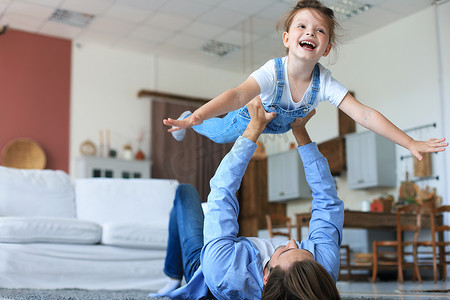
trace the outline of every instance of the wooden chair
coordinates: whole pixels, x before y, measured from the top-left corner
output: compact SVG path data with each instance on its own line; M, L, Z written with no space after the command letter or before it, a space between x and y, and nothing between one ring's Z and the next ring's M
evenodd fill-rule
M434 282L437 282L437 269L440 268L441 279L445 281L447 276L447 264L450 264L450 260L446 259L449 254L450 256L450 250L445 249L450 246L450 241L445 241L444 236L445 232L450 232L450 226L446 225L436 225L436 218L440 215L450 214L450 205L435 208L425 209L424 213L429 213L430 217L431 240L425 241L418 241L417 246L418 247L417 254L418 258L417 259L420 267L426 267L431 265L433 269L433 274ZM422 250L424 246L426 248L431 248L431 250Z
M266 214L265 216L268 230L269 232L270 237L272 238L277 235L281 236L285 236L289 239L291 239L292 226L291 219L292 218L279 214ZM276 228L286 228L287 226L287 232L277 230L277 231L273 230Z
M340 265L338 277L338 280L349 279L347 280L352 280L352 276L351 271L352 271L351 260L351 251L349 245L341 245L340 250ZM346 273L341 272L346 269Z
M397 226L397 239L388 241L373 241L373 263L372 282L376 282L375 281L379 267L388 268L397 268L399 282L404 282L403 270L407 268L413 268L413 279L417 278L418 282L422 282L418 267L417 256L417 241L421 226L421 211L420 206L411 203L410 205L399 207L396 212ZM405 222L404 214L416 214L415 224L409 224ZM414 236L412 241L403 241L403 235L407 232L413 232ZM414 263L408 263L405 258L411 256ZM412 247L412 252L406 252L404 248L409 246ZM389 248L389 251L384 249Z

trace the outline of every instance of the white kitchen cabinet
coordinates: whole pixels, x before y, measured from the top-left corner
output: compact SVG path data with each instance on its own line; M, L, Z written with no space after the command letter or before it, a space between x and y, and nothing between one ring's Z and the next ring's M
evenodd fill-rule
M373 132L369 131L368 132L349 134L345 136L346 140L347 183L349 189L358 189L376 187L396 187L395 144L383 137Z
M151 161L145 160L126 160L115 158L106 158L91 156L82 156L77 158L76 165L76 177L79 178L104 177L109 178L150 178Z
M310 188L306 181L303 165L297 149L294 149L289 151L275 154L268 156L268 197L270 202L279 201L284 201L292 199L306 198L310 198L312 197Z

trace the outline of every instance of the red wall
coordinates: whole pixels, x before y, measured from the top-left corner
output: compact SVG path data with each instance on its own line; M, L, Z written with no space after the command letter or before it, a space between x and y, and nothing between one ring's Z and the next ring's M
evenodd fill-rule
M9 30L4 34L0 36L0 150L12 139L20 137L26 137L36 140L45 151L47 158L47 169L59 169L68 172L69 164L70 98L71 50L71 41L13 30Z

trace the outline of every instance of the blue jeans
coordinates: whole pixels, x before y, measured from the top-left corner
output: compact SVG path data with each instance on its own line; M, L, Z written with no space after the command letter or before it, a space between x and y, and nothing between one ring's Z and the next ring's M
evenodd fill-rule
M232 143L243 133L249 122L250 118L246 118L239 115L239 110L230 112L222 118L217 117L206 120L201 124L192 127L196 132L208 138L216 143Z
M216 143L233 143L245 130L250 120L250 118L246 105L244 107L238 110L230 112L224 117L222 118L217 117L206 120L201 124L191 127L198 133L207 137ZM292 117L277 115L266 127L263 133L284 133L291 130L290 123L294 121L296 117Z
M164 273L171 278L182 280L183 274L187 283L193 275L200 265L200 253L203 246L203 230L204 216L199 196L197 191L191 184L180 184L176 191L173 207L170 214L169 225L169 234L167 252L165 262Z

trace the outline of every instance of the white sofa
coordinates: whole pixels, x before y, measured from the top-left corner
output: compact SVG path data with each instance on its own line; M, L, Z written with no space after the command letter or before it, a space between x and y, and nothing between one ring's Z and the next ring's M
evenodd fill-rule
M53 289L60 288L105 289L113 290L126 289L157 290L163 285L163 269L168 233L167 228L169 216L178 182L174 180L150 179L77 179L72 182L69 176L62 171L44 170L24 170L0 167L0 288L30 288Z

